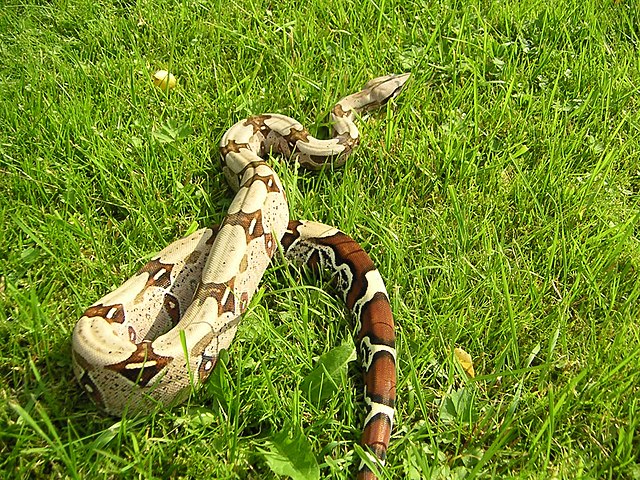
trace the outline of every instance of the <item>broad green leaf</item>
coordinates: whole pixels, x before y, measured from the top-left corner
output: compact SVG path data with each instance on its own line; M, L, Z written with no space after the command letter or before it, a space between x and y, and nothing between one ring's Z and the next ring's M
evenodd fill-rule
M308 439L300 433L291 438L285 430L274 436L272 440L266 442L267 450L259 449L264 457L268 465L275 474L289 477L294 480L318 480L320 477L320 470Z
M218 420L218 416L215 412L214 409L202 407L195 407L190 409L182 416L177 418L174 422L175 426L186 424L196 426L207 426L213 424Z
M175 121L168 121L167 123L156 130L152 131L152 137L159 143L172 143L187 137L192 133L192 129L188 126L184 125L180 126Z
M456 422L471 423L477 420L477 413L474 406L474 394L467 388L461 388L451 392L443 401L440 408L440 419L447 423Z
M357 358L354 343L349 340L321 356L316 367L306 376L301 385L301 390L308 400L319 403L335 392L338 388L338 381L343 372L346 372L348 363Z

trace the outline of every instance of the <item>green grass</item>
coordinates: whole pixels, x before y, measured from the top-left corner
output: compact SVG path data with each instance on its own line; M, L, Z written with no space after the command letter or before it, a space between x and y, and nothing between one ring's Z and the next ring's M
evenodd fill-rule
M71 328L85 307L126 279L153 253L192 228L220 221L232 197L220 172L216 145L228 126L250 114L274 111L294 116L320 135L328 133L327 115L334 101L381 73L412 71L411 83L395 103L362 123L363 142L343 170L311 175L275 161L287 189L292 216L333 223L363 243L379 266L389 291L399 333L398 423L389 453L387 478L640 478L640 328L638 324L640 251L640 12L633 1L564 0L368 2L320 0L311 3L247 1L6 0L0 12L0 419L0 478L273 478L263 452L287 435L307 437L324 478L348 478L358 461L354 448L363 414L357 368L352 368L333 397L320 404L306 400L300 387L320 356L349 339L352 325L338 302L280 269L269 271L228 355L210 383L181 407L122 422L99 414L74 381L70 366ZM152 86L149 75L164 67L178 76L179 87L167 96ZM473 355L477 377L468 381L451 356L455 346Z

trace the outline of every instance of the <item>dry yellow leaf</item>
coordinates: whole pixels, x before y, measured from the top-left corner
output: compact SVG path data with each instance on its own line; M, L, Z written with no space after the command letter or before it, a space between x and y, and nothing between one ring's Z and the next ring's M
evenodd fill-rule
M464 349L457 347L453 350L456 358L464 370L470 378L474 378L475 374L472 357Z
M173 74L165 70L159 70L152 75L152 79L155 86L163 90L164 91L173 89L176 87L177 81Z

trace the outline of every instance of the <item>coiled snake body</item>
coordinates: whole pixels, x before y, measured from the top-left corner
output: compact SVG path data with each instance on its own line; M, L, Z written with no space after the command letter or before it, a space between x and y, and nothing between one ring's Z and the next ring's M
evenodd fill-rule
M294 119L276 114L254 116L235 124L223 136L220 147L225 177L237 192L222 225L211 229L202 229L169 245L122 285L89 307L77 323L73 333L73 368L78 381L95 402L111 414L147 412L155 403L173 405L186 399L193 387L205 381L213 369L220 351L231 343L241 318L279 243L288 258L315 269L329 269L334 276L336 288L357 321L356 335L365 375L365 399L368 408L361 441L373 461L384 463L394 416L396 351L393 318L383 280L369 257L355 241L337 229L316 222L290 221L283 188L277 175L263 158L270 152L280 153L311 169L321 169L325 164L342 165L359 140L359 133L353 121L355 114L381 105L398 94L409 74L379 77L366 84L362 90L339 101L331 112L335 136L328 140L316 140ZM374 475L363 461L358 474L359 479L374 479Z

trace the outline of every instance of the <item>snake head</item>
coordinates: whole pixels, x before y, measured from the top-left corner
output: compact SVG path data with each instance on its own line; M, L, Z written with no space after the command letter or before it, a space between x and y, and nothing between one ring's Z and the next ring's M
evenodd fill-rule
M406 82L410 78L410 73L406 73L402 74L391 74L375 78L371 80L364 86L363 90L368 90L370 93L371 99L380 104L384 104L389 100L397 96Z

